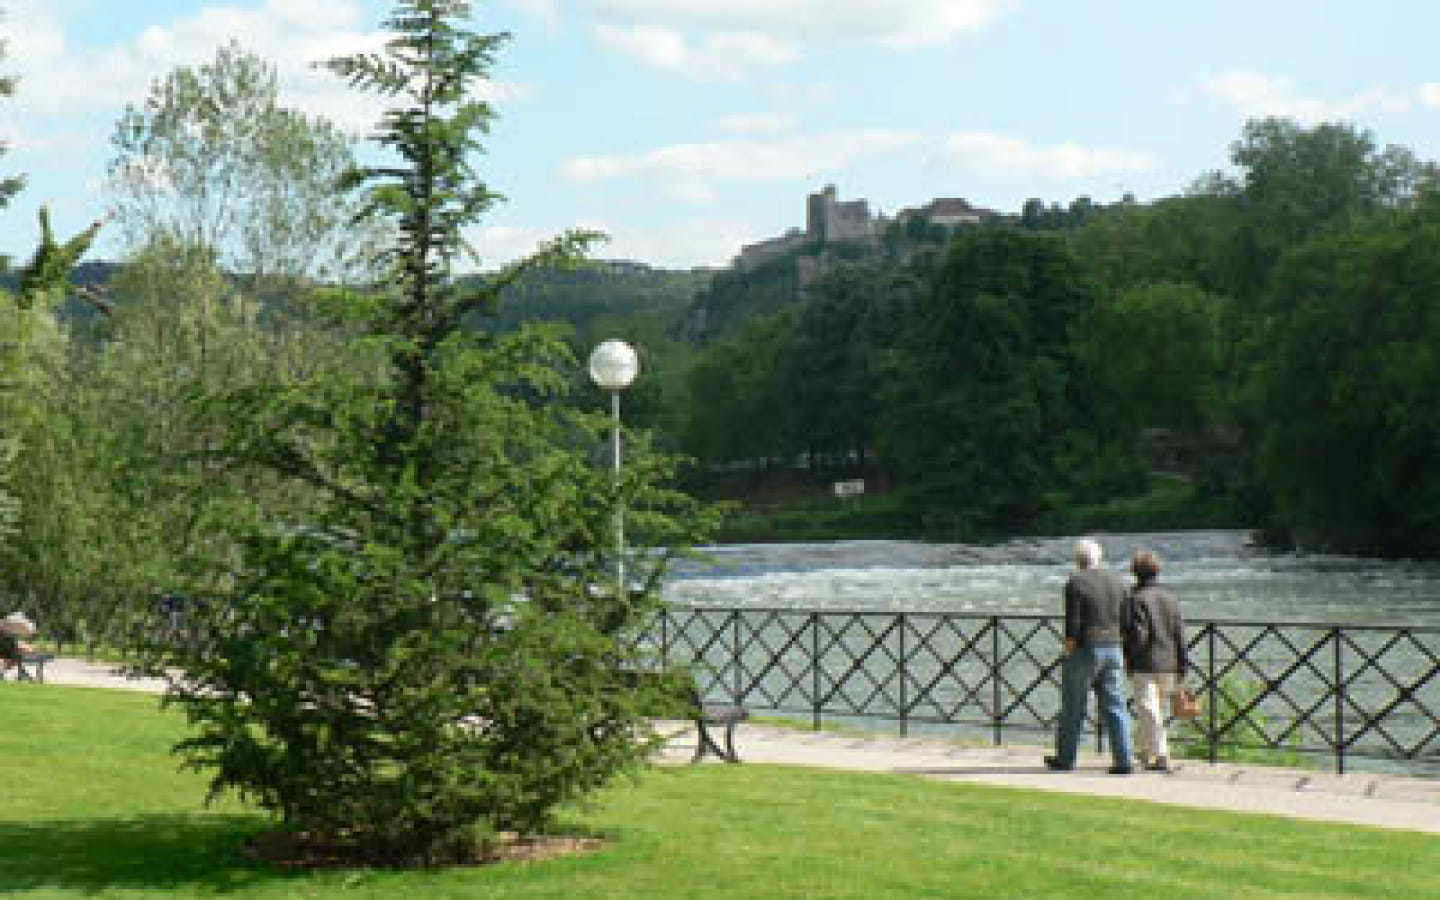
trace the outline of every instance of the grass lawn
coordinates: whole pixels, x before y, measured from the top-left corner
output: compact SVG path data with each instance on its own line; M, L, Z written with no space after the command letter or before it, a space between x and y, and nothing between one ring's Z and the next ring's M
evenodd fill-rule
M6 682L0 685L0 776L8 792L0 813L0 893L22 898L112 898L173 897L282 898L846 898L1063 897L1067 898L1440 897L1440 841L1435 836L1176 808L1140 803L925 781L915 777L840 773L754 765L666 769L613 789L572 819L577 827L614 841L599 853L542 863L511 863L467 870L285 873L251 863L238 852L243 837L266 826L264 818L230 801L203 809L204 779L178 771L166 748L183 730L179 716L157 712L155 698L131 693Z

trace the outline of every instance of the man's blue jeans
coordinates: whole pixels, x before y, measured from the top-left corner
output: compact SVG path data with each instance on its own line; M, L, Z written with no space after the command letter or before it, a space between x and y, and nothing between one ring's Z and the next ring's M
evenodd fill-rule
M1057 758L1060 765L1071 769L1076 762L1079 741L1084 722L1089 692L1093 687L1099 706L1099 712L1109 737L1114 766L1131 766L1131 745L1130 722L1126 704L1123 652L1119 645L1080 647L1063 661L1061 673L1061 707L1057 737Z

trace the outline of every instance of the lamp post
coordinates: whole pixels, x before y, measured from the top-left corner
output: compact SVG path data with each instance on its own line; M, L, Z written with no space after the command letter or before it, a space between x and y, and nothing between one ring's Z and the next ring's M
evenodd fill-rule
M621 435L620 393L632 384L639 371L638 357L632 346L620 340L606 340L595 347L588 360L589 375L594 383L611 394L612 419L612 477L618 487L622 463ZM617 598L626 593L624 515L623 506L617 504L615 512L615 531L617 555Z

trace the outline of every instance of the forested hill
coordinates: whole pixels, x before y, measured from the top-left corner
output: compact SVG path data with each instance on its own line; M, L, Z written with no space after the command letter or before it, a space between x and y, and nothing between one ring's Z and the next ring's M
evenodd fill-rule
M492 325L506 331L525 321L553 321L571 324L580 343L588 342L607 327L618 327L618 321L643 317L662 324L664 331L675 331L697 293L708 284L714 273L708 269L670 270L627 261L599 261L570 271L546 270L531 273L506 292ZM84 262L72 272L71 282L79 287L108 287L124 266L118 262ZM72 321L87 321L98 315L94 307L72 295L61 309L61 318ZM14 291L18 282L14 271L0 276L0 288ZM125 303L123 294L113 297L117 303Z
M495 322L502 330L514 327L523 321L559 321L572 325L581 344L611 335L600 333L617 326L620 321L643 317L662 324L665 331L673 331L695 296L714 276L709 269L669 270L627 261L600 261L571 270L541 270L528 275L505 292Z

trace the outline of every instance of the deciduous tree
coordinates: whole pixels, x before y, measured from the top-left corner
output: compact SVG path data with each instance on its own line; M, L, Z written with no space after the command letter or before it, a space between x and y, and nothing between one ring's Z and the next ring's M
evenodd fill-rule
M232 41L218 49L213 59L198 66L180 66L154 82L143 104L128 106L111 136L114 156L109 165L110 197L122 231L137 250L160 239L213 253L223 269L259 281L308 277L340 281L365 270L371 234L355 223L356 203L336 187L341 175L354 164L349 140L332 123L281 105L274 67Z

